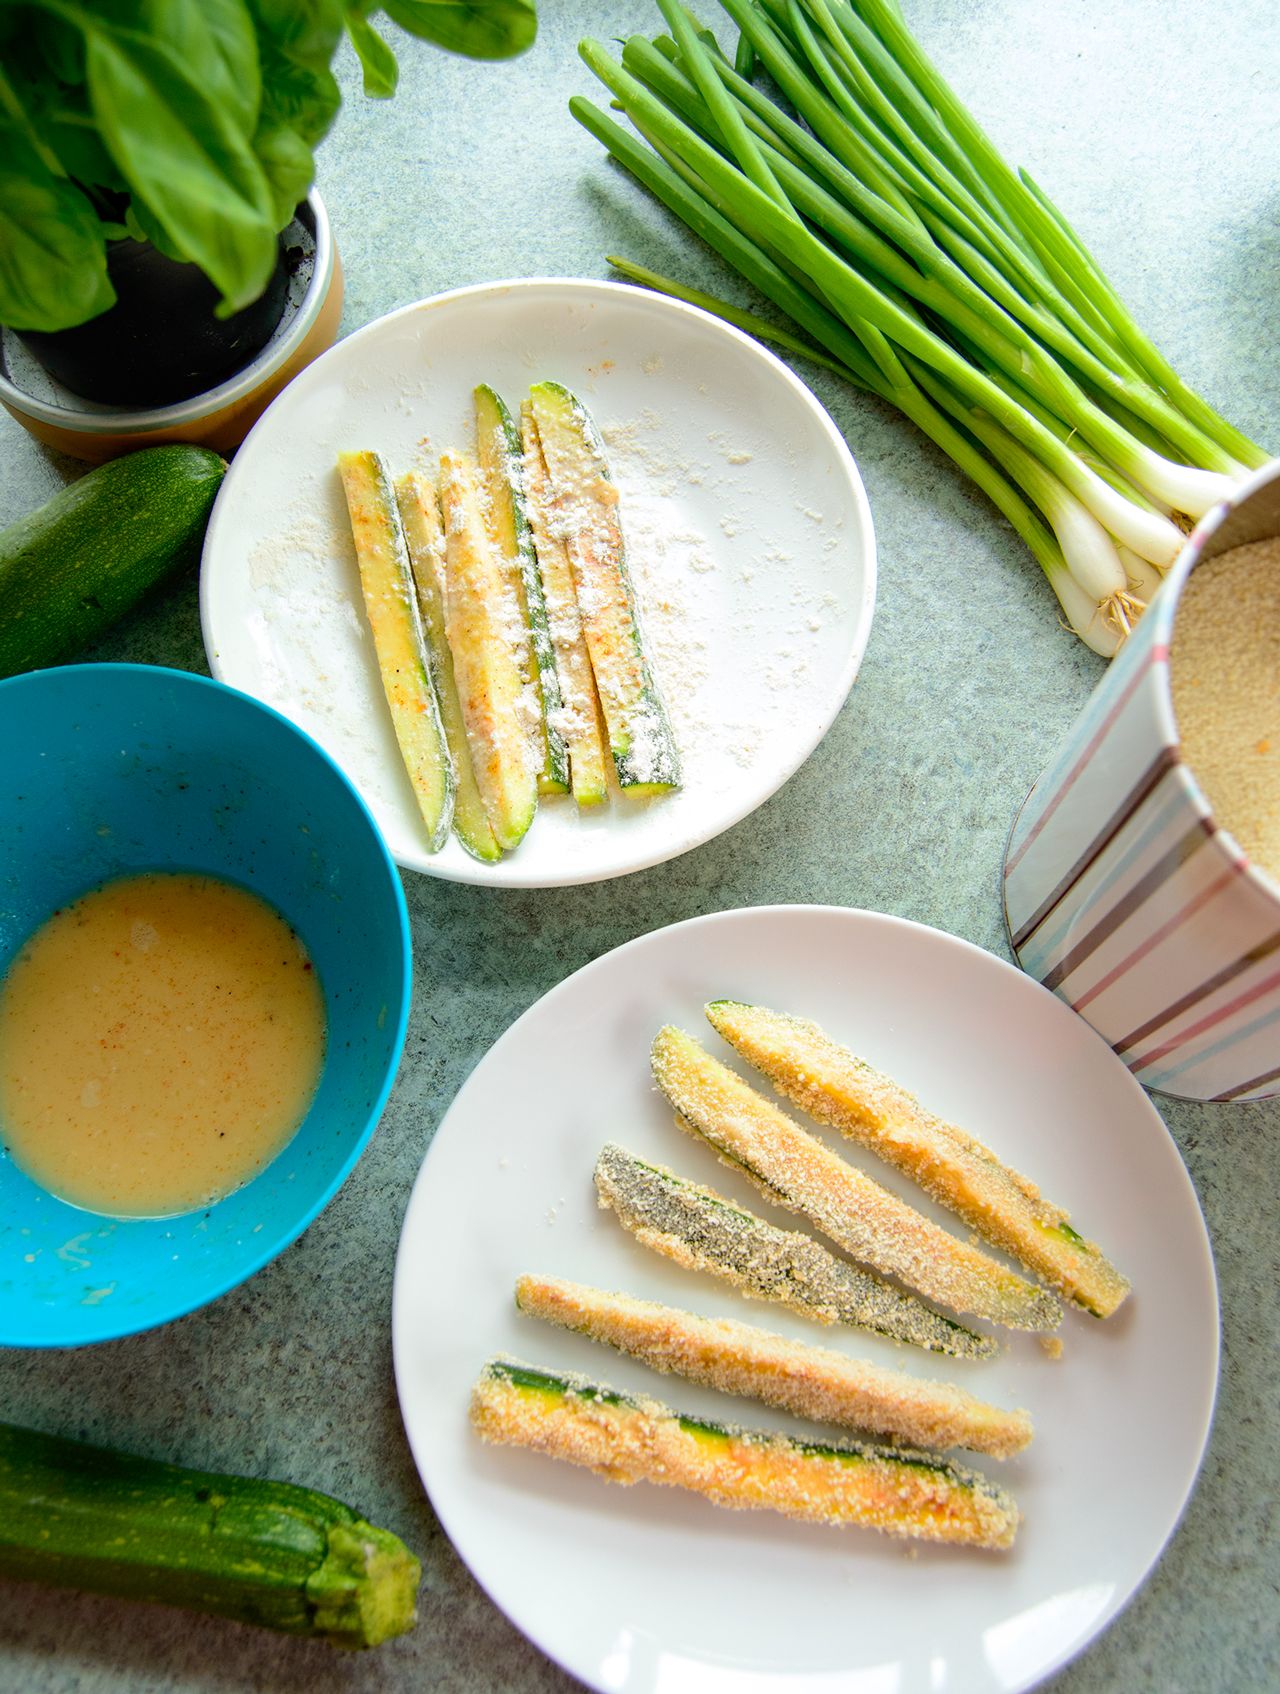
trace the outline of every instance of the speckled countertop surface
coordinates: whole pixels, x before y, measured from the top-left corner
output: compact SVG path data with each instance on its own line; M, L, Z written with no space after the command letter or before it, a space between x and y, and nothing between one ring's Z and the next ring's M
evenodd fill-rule
M1097 661L1055 627L1055 606L1028 557L976 494L896 416L806 371L851 443L870 494L880 542L880 596L869 651L853 694L822 746L777 797L725 836L675 862L617 882L555 892L496 892L408 876L416 971L414 1012L400 1076L378 1135L337 1199L294 1247L237 1292L164 1330L78 1353L0 1352L0 1405L6 1418L209 1467L298 1477L354 1501L421 1551L426 1573L417 1633L364 1658L177 1614L0 1583L0 1690L5 1694L155 1694L171 1691L553 1690L570 1682L500 1616L455 1557L422 1492L402 1434L391 1373L390 1300L395 1244L412 1181L437 1122L471 1068L509 1022L563 976L617 944L660 925L721 908L789 901L866 906L943 927L1007 958L995 885L1009 817L1097 677ZM1279 17L1270 0L1076 0L908 0L918 32L1011 159L1028 164L1085 234L1133 309L1186 376L1256 438L1280 445ZM401 93L391 105L363 101L346 63L348 103L321 154L320 182L347 266L345 329L450 285L519 274L605 275L608 250L714 285L717 263L653 210L565 114L566 97L590 82L573 49L586 27L603 38L657 25L647 0L543 0L540 42L522 62L484 67L405 47ZM1214 1240L1225 1327L1216 1427L1198 1490L1155 1575L1105 1636L1050 1684L1057 1694L1242 1694L1280 1685L1275 1517L1277 1426L1277 1107L1202 1108L1160 1103L1190 1169ZM131 618L92 654L205 669L192 580ZM0 522L50 495L75 468L34 447L9 418L0 418Z

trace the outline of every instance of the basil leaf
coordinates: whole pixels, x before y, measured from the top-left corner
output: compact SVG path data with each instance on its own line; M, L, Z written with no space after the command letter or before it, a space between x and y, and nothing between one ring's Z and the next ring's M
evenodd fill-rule
M101 225L87 197L69 181L50 172L16 123L0 116L0 320L16 329L52 331L73 327L108 309L116 299L106 272L106 248Z
M535 39L537 24L535 0L384 0L386 14L409 33L460 54L479 59L504 59L522 53Z
M266 179L272 199L274 225L279 231L288 226L298 205L307 195L314 179L314 156L311 148L293 128L286 124L261 121L253 142L253 150Z
M8 66L0 62L0 117L20 132L25 146L35 152L45 169L55 176L66 174L57 156L33 115L39 86L25 74L20 55L10 53Z
M148 243L168 258L180 263L187 262L185 255L174 247L163 228L149 212L144 203L135 197L130 202L125 211L125 221L126 233L136 241Z
M296 72L305 72L317 80L329 76L329 67L343 32L344 8L341 0L247 0L256 26L264 68L269 58L286 61ZM264 69L264 90L270 90L273 80Z
M272 192L277 229L285 226L310 188L314 175L313 147L326 135L341 104L340 88L328 67L344 31L341 0L248 0L257 29L263 88L259 121L252 145Z
M18 38L3 43L0 76L0 106L10 119L23 125L28 138L55 176L71 176L90 196L117 193L126 187L100 140L94 118L89 111L85 83L83 38L78 28L59 17L37 15Z
M276 262L274 207L269 185L248 141L231 117L204 91L199 64L188 69L169 47L136 31L81 12L86 35L90 100L103 140L134 195L143 201L177 253L199 265L222 292L219 314L228 315L253 301L263 290Z
M60 106L46 105L36 112L37 119L66 173L83 187L119 194L126 190L126 184L102 142L95 123L85 104L68 102Z
M135 14L131 22L141 33L164 46L180 63L195 72L205 94L248 140L256 128L261 94L259 59L253 19L245 0L136 0L124 10Z
M394 95L398 80L398 65L394 52L361 12L348 6L345 21L346 30L359 59L363 70L363 90L366 96L388 98Z
M48 71L56 82L69 87L82 87L85 80L83 41L78 30L57 16L38 14L28 20L19 39L33 50L43 68Z
M262 120L288 124L312 148L325 136L341 103L340 89L329 67L343 32L343 12L338 0L251 0L259 34L259 49L263 72Z
M126 185L103 145L83 85L54 82L46 76L30 75L31 64L23 65L18 54L10 54L11 83L4 89L5 73L0 70L0 102L8 107L10 117L26 120L28 135L55 175L68 175L89 192L119 193Z

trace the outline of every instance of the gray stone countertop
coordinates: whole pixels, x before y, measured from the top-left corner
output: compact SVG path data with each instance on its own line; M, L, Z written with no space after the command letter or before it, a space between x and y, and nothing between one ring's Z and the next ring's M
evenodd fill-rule
M787 901L863 906L933 924L1008 957L996 890L1001 851L1011 815L1098 676L1101 664L1057 626L1056 605L1028 555L976 492L898 417L820 373L803 370L854 448L871 499L881 548L879 600L869 650L852 696L819 749L779 795L727 834L674 862L612 883L548 892L492 891L406 875L415 946L415 1002L404 1061L380 1130L341 1193L298 1243L239 1290L167 1328L85 1351L0 1353L0 1402L5 1418L212 1468L297 1477L355 1502L422 1553L425 1574L417 1632L364 1658L168 1611L0 1583L0 1692L113 1694L562 1689L571 1683L497 1612L454 1554L423 1493L403 1437L391 1371L390 1300L395 1245L411 1185L434 1129L467 1073L516 1016L575 968L653 927L723 908ZM1280 181L1279 14L1269 0L909 0L911 23L1010 159L1029 165L1081 230L1137 316L1191 382L1258 440L1280 445ZM345 330L448 286L511 275L605 276L611 250L744 298L714 260L612 167L564 110L569 93L590 88L574 42L660 27L647 0L543 0L540 40L521 62L480 66L406 44L396 101L366 102L346 61L347 103L321 153L319 179L347 268ZM1157 1102L1191 1171L1214 1243L1225 1328L1217 1419L1198 1490L1152 1578L1104 1636L1050 1683L1056 1694L1244 1694L1280 1686L1276 1557L1277 1107L1214 1108ZM193 581L182 582L131 617L90 655L204 668ZM0 417L0 523L40 503L76 471Z

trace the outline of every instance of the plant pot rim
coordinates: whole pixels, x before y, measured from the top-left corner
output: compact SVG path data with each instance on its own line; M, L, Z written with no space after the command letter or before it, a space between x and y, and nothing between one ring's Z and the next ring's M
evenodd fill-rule
M0 401L14 413L41 425L86 436L127 436L189 428L219 413L242 405L291 359L310 334L327 295L335 271L335 250L327 213L319 195L313 188L303 204L310 210L315 246L312 274L305 295L283 327L252 360L224 382L182 401L146 409L109 407L89 402L63 404L38 398L15 384L0 365Z

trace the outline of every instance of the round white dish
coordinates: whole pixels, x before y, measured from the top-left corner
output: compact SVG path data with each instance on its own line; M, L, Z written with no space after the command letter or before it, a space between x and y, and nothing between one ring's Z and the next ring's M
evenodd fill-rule
M201 627L215 676L265 701L306 729L346 771L371 807L400 865L456 880L528 888L606 879L661 862L706 841L760 805L798 768L827 730L851 688L867 641L875 598L875 547L869 507L851 452L815 397L771 352L730 326L680 302L617 283L535 279L463 288L394 312L343 340L292 382L253 429L227 475L205 541L201 583ZM448 446L471 446L473 386L488 381L516 412L531 382L556 377L580 395L602 429L621 496L628 555L654 664L684 761L684 787L662 800L612 802L583 815L567 796L546 800L520 848L492 867L473 860L455 839L432 855L397 750L366 624L336 458L343 448L376 448L396 474Z
M1172 1139L1141 1089L1095 1032L1034 981L971 944L904 920L848 909L773 906L698 918L639 938L578 971L517 1020L477 1066L437 1130L407 1209L396 1270L393 1331L397 1381L408 1437L431 1501L458 1551L496 1603L531 1640L590 1687L613 1694L799 1689L846 1694L1012 1694L1030 1688L1084 1648L1128 1601L1160 1556L1192 1489L1210 1429L1218 1363L1217 1297L1210 1247L1193 1188ZM1068 1313L1059 1360L1028 1335L1013 1335L1000 1358L982 1364L942 1359L849 1330L820 1328L681 1270L641 1248L595 1202L591 1168L604 1141L612 1140L798 1228L676 1128L648 1078L647 1047L662 1022L676 1022L730 1058L700 1012L706 999L729 995L809 1015L1034 1178L1132 1277L1135 1293L1108 1323ZM538 1455L481 1445L467 1425L468 1392L487 1357L500 1352L653 1395L682 1410L756 1426L817 1430L768 1409L701 1390L515 1313L512 1284L524 1270L559 1275L759 1325L923 1375L959 1381L984 1397L1032 1411L1037 1435L1027 1452L1009 1463L975 1461L1014 1491L1025 1517L1014 1550L999 1555L895 1542L870 1532L809 1527L762 1512L730 1513L672 1489L618 1487ZM833 1134L822 1132L847 1157L957 1231L961 1226L895 1173Z

